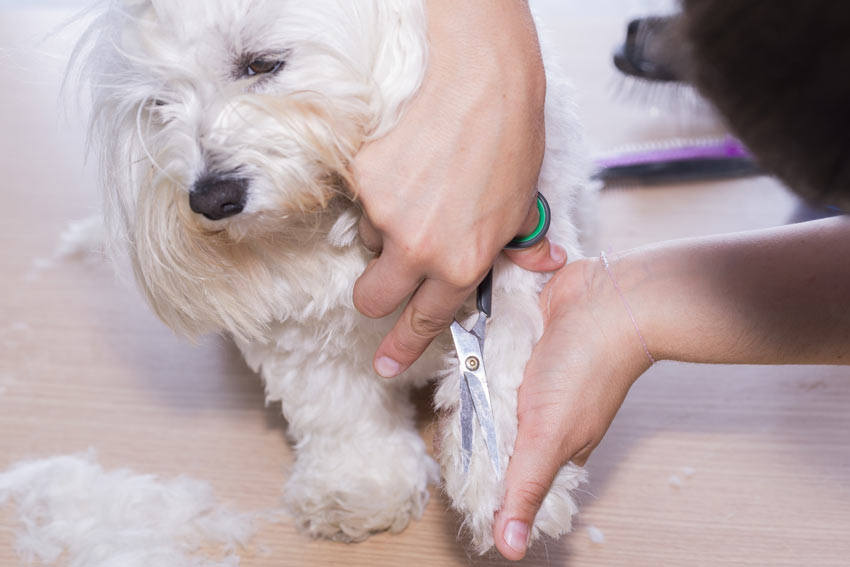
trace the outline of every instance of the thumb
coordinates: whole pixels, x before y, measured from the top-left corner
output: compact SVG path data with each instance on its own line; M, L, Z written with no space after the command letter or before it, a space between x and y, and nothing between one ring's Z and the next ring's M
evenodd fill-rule
M506 256L512 261L521 267L527 270L541 272L546 272L555 271L563 267L567 259L567 253L565 249L559 245L550 242L548 238L545 238L538 243L530 248L518 250L505 250Z
M562 464L560 451L553 449L561 445L561 441L556 438L551 426L547 426L538 419L520 421L514 452L508 464L505 479L506 492L502 506L495 519L493 536L496 547L505 558L516 561L523 558L529 543L534 519L547 494L554 479Z

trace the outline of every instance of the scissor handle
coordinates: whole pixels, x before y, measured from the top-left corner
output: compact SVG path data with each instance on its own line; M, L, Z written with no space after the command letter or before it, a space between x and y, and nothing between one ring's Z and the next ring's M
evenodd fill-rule
M492 287L493 271L492 267L486 276L479 285L477 289L477 308L479 312L484 314L489 317L491 313L492 299Z
M551 220L551 213L549 204L543 195L539 193L537 195L537 204L539 215L538 227L528 236L512 240L505 248L515 250L528 248L540 242L546 235L550 226ZM491 268L487 275L478 286L477 293L477 308L479 312L484 314L489 317L491 313L492 299L492 287L493 269Z
M551 210L548 202L542 194L538 192L537 196L538 224L532 233L523 237L518 237L510 241L505 247L505 249L512 250L519 250L529 248L535 245L544 239L550 227L551 221Z

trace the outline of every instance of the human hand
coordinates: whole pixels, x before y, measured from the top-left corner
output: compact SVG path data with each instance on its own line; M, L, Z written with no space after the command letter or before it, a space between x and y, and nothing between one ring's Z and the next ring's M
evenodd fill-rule
M850 326L850 310L844 307L850 279L850 264L833 261L850 255L850 218L840 217L756 231L660 243L611 257L609 274L598 259L581 260L565 266L551 280L540 297L546 328L528 363L518 397L518 434L505 477L506 492L501 510L497 513L493 534L497 548L508 559L518 560L524 556L528 530L559 468L570 460L582 466L605 434L634 380L650 366L650 357L696 363L733 364L848 364L847 339ZM622 301L625 296L637 322Z
M363 147L352 166L365 215L359 230L366 246L380 253L355 284L354 304L361 313L374 318L390 314L411 296L399 319L376 351L374 366L379 375L390 378L404 371L418 358L434 338L450 325L455 313L487 273L505 244L517 235L531 232L537 222L535 187L544 151L543 105L545 97L545 79L534 25L525 2L493 2L458 3L447 0L428 0L430 60L425 82L400 123L385 137ZM541 270L555 270L567 259L563 249L542 241L536 248L513 255L525 266Z
M514 450L507 469L505 480L506 493L501 510L497 513L493 534L497 549L508 559L517 560L524 556L530 527L559 469L568 461L582 466L605 434L633 382L649 367L650 363L614 285L598 259L587 259L571 263L557 273L541 293L541 306L545 319L545 330L527 365L523 382L518 394L518 432Z

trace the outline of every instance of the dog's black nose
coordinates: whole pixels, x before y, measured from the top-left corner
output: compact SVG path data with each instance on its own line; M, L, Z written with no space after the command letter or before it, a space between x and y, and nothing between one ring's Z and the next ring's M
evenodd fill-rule
M247 195L247 181L240 179L205 178L197 182L189 196L191 211L200 214L211 220L219 220L239 214L244 209Z

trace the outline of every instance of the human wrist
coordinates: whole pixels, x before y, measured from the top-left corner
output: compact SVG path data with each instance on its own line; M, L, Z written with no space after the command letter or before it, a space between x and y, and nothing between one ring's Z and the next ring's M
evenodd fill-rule
M598 378L624 392L628 391L632 383L651 365L620 297L599 257L590 257L569 263L550 280L541 296L541 304L547 333L557 332L563 335L557 340L566 344L574 344L580 348L569 357L583 360L600 374Z
M610 254L608 258L613 276L625 297L619 301L627 301L635 322L631 325L638 328L648 351L655 360L672 360L688 362L701 362L714 361L718 348L716 337L718 333L723 334L721 321L709 315L713 295L705 291L700 275L708 268L694 257L701 250L685 241L661 243ZM632 334L638 333L632 328Z
M621 365L628 369L626 374L636 378L661 358L655 342L656 336L652 318L645 306L648 301L643 261L639 250L607 254L603 252L592 262L593 276L593 301L601 312L600 317L609 323L606 334L612 338L612 344L619 345L617 356L622 357Z

